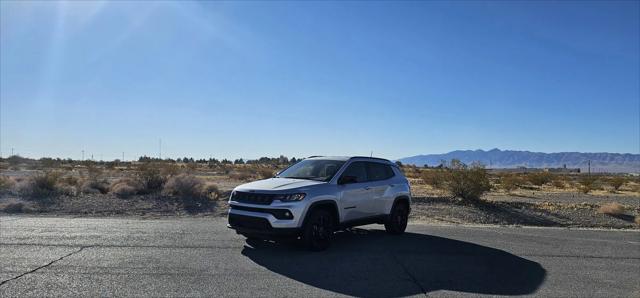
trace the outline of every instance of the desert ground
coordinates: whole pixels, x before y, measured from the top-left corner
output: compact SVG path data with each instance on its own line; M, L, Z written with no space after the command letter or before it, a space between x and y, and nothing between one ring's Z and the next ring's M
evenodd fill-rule
M11 214L124 217L133 216L146 218L169 217L225 217L227 210L227 197L235 186L250 181L269 177L292 162L284 157L271 159L265 158L254 161L195 161L186 159L178 161L103 162L58 160L5 159L0 162L0 213ZM462 197L451 190L451 176L466 169L439 169L401 166L412 187L413 203L411 218L412 222L430 223L529 226L640 229L640 184L636 176L616 174L569 174L540 172L532 173L499 173L482 169L473 176L461 176L473 185L479 184L477 197Z

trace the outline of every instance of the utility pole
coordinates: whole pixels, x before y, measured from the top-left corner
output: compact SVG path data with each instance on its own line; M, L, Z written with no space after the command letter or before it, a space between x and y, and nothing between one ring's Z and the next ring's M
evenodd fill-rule
M160 137L159 142L159 159L162 159L162 141Z
M82 161L84 161L84 155L85 151L83 149L82 151Z
M588 160L588 174L590 177L591 173L591 168L590 163L591 165L591 160Z
M14 149L12 146L11 151L11 156L15 155L14 154Z

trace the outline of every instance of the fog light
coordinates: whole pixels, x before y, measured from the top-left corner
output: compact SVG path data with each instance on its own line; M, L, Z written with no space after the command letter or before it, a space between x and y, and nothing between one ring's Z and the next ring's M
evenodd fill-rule
M286 212L283 214L287 217L291 217L291 213L287 211L288 212Z

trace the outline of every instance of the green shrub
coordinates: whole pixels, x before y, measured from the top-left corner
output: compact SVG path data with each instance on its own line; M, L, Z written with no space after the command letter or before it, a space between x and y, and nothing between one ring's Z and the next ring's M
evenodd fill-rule
M491 186L488 174L482 165L476 164L468 166L456 160L452 160L451 165L451 169L448 173L445 185L447 190L452 196L461 198L467 200L478 200L483 194L491 189Z

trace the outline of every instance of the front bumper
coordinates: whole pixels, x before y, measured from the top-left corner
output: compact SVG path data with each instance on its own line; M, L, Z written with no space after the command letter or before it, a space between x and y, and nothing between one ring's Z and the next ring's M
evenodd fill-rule
M228 228L234 229L239 234L252 237L265 238L296 237L300 235L300 228L274 228L268 220L262 217L251 216L229 213L228 218Z

